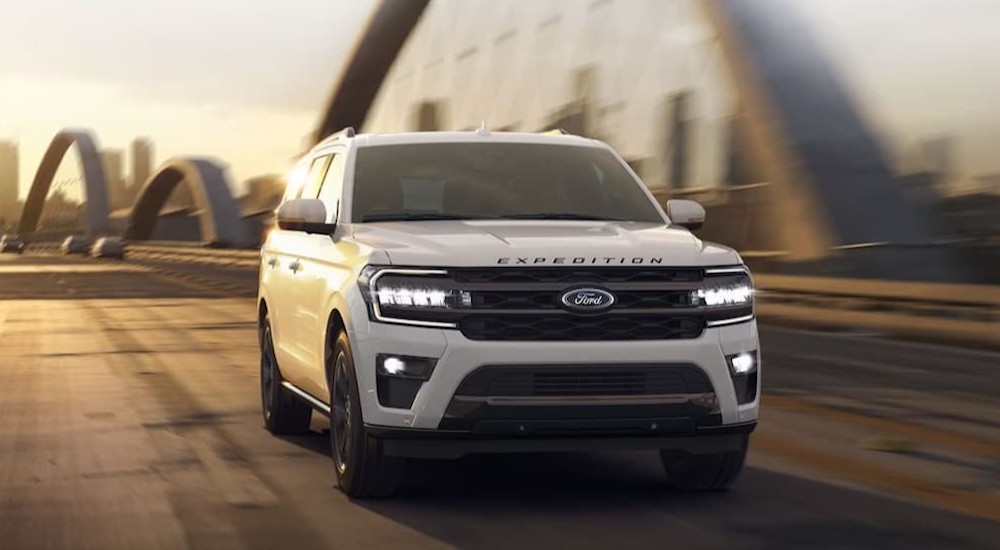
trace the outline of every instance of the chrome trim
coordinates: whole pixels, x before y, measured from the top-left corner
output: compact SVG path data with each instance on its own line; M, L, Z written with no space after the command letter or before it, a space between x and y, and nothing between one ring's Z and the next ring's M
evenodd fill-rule
M573 288L563 291L559 299L563 306L577 312L601 312L610 309L617 301L616 296L611 292L602 288L590 287ZM596 307L581 307L568 301L569 296L578 292L586 292L595 293L606 297L610 300L606 304L602 304Z
M733 267L729 268L709 268L705 269L705 275L717 274L740 273L747 273L748 275L748 270L744 267Z
M387 268L383 269L379 269L369 278L368 285L369 301L372 305L372 309L375 319L380 322L413 326L437 328L457 328L457 323L453 323L429 321L422 321L390 317L384 317L381 312L378 300L376 286L378 279L387 274L412 275L447 275L448 271L437 269L402 269Z
M331 413L331 407L327 404L314 397L303 390L300 389L287 381L283 381L281 386L292 392L312 406L315 409L329 416Z
M707 321L706 324L707 327L716 327L723 326L745 322L749 321L754 319L754 313L749 315L730 319L719 320L713 321Z

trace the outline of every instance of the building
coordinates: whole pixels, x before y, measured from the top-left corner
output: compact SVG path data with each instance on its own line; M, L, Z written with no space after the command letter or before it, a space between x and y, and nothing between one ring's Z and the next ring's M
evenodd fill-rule
M126 190L126 204L131 204L134 200L142 186L149 178L152 174L154 159L154 150L152 141L147 138L139 138L133 140L130 147L131 170L129 180L129 184Z
M17 144L12 142L0 141L0 229L6 226L12 226L20 217L19 186L19 167L18 148Z
M112 210L118 209L130 204L126 192L125 178L123 172L123 151L116 149L106 149L100 152L105 177L108 187L109 205Z
M535 131L562 128L570 133L598 137L614 146L650 187L703 187L752 182L728 182L732 126L737 102L714 33L696 0L633 2L627 6L615 1L566 2L467 0L438 0L431 3L390 70L366 119L365 130L380 132L412 130L474 130L484 121L491 130Z

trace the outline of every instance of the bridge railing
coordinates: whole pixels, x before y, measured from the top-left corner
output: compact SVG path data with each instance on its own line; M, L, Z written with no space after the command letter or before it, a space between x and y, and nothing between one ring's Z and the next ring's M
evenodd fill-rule
M218 249L175 243L158 243L154 244L129 244L128 253L133 256L137 255L143 259L167 261L173 263L205 263L215 265L224 265L237 267L254 268L259 267L260 257L260 250L232 249Z
M849 328L898 334L933 341L1000 347L1000 286L905 282L762 274L754 277L759 290L757 304L758 314L765 320L796 325L837 329Z

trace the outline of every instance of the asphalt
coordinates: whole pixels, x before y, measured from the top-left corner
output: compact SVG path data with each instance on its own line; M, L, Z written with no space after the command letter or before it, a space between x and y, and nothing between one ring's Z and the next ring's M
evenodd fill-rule
M734 489L723 494L686 494L667 491L656 456L640 453L478 456L455 462L416 462L410 465L406 486L391 500L351 501L336 490L324 421L315 418L310 436L276 439L263 429L259 411L252 275L239 271L39 256L0 258L0 548L441 548L900 548L995 548L1000 532L994 506L998 493L996 403L998 354L892 341L873 334L832 334L764 327L765 393L776 401L765 409L760 432L754 436L749 465ZM928 445L948 445L949 466L939 457L877 453L851 444L868 435L874 418L879 434L899 432ZM871 473L885 470L930 484L925 492L912 482L891 484Z

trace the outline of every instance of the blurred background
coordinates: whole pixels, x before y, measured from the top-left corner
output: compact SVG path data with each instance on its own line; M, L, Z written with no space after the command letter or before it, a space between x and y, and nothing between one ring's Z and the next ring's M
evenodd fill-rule
M110 217L105 228L87 227L83 173L76 162L59 162L37 229L52 235L87 229L124 232L139 190L165 159L180 156L210 156L228 169L228 181L253 240L277 203L288 164L315 140L317 127L329 132L331 98L343 76L377 79L366 102L340 110L365 132L472 129L484 121L495 130L537 131L556 128L608 141L662 199L683 196L704 202L710 213L702 237L734 246L767 271L854 277L997 283L1000 158L993 152L1000 137L999 76L992 50L998 7L988 0L964 0L945 10L939 0L888 0L875 9L862 0L799 2L604 1L561 3L526 1L433 2L405 30L401 43L377 52L380 26L367 27L377 1L247 7L221 0L207 6L179 0L126 12L113 0L87 5L49 0L9 8L3 23L0 83L0 221L14 231L40 161L54 135L67 126L86 128L99 140ZM179 186L160 214L155 240L200 240L197 206L187 186ZM371 49L351 49L370 29Z
M1000 429L996 396L1000 387L1000 61L996 55L1000 4L994 0L294 0L278 3L189 0L154 2L39 0L0 6L0 232L30 241L24 258L0 257L0 356L25 367L8 373L24 387L73 389L66 372L121 375L146 360L145 371L168 376L178 356L193 364L225 363L195 384L173 374L152 411L136 405L142 431L170 420L211 435L212 444L190 452L215 493L166 491L168 501L215 515L207 525L170 510L141 511L140 517L169 520L162 542L214 540L243 547L288 539L287 524L301 521L314 541L344 536L314 510L336 507L349 523L379 532L379 542L467 547L641 545L668 539L695 546L725 545L727 538L752 547L989 547L1000 534ZM657 478L641 459L474 459L451 470L428 466L400 503L358 506L307 480L323 476L324 437L266 443L257 427L251 298L256 292L257 253L296 159L322 138L351 125L361 132L472 130L484 123L493 131L565 131L606 141L620 152L662 204L673 197L698 200L708 212L698 237L735 247L754 271L765 363L764 421L752 440L751 467L733 496L717 501L649 493ZM66 522L62 534L0 522L0 537L65 546L67 533L93 543L155 543L116 522L139 513L113 508L126 487L109 480L100 486L107 505L95 520L79 510L94 503L91 480L146 469L181 487L204 479L172 476L145 458L110 460L83 439L63 448L25 440L24 432L59 434L37 410L52 397L0 393L0 462L1 510L26 521L40 516ZM127 262L114 266L55 256L56 246L68 236L123 236L129 243ZM277 458L305 473L277 481L267 473ZM38 466L79 452L86 458L63 472ZM37 478L55 488L41 501L20 480ZM71 411L58 418L86 433L97 428ZM503 514L510 522L472 520L468 511ZM87 341L62 322L101 329ZM370 530L347 538L349 547L372 543ZM138 426L122 421L111 448ZM83 392L79 406L85 408L104 394ZM294 511L268 521L275 503ZM73 346L95 347L85 363ZM175 410L175 402L196 406L197 414ZM133 495L123 500L142 510L148 505ZM234 389L227 372L245 377ZM115 302L135 311L115 313Z

